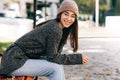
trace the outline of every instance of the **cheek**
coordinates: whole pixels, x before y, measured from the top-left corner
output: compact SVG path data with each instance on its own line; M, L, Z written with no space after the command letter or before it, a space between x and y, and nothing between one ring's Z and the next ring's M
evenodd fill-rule
M63 21L66 17L62 15L61 16L61 21Z
M63 24L64 23L64 19L61 19L61 23Z
M64 23L64 19L65 18L61 17L61 20L60 20L62 24Z
M73 23L74 23L76 19L74 18L72 19Z
M72 19L71 22L71 26L75 21L75 19Z

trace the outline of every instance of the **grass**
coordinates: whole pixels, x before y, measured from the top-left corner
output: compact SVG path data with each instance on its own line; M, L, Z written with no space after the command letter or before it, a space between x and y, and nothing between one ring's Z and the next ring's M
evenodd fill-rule
M1 54L14 42L0 42L0 54Z

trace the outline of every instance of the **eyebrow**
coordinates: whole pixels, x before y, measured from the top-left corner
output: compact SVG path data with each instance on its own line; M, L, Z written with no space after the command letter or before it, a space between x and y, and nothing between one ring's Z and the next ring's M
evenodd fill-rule
M64 12L69 14L69 12L67 11ZM71 15L76 15L74 13Z

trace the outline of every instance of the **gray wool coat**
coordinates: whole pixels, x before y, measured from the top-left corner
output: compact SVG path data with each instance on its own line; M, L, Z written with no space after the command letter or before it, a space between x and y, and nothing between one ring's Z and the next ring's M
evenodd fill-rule
M54 62L60 64L70 65L75 64L82 64L82 55L80 54L61 54L62 49L64 45L63 43L58 51L58 47L62 36L62 30L58 25L56 21L57 20L52 20L48 22L35 29L24 35L16 41L9 47L7 49L4 53L2 58L2 62L0 68L0 75L7 75L11 73L15 70L19 68L29 59L40 59L41 56L46 56L48 61Z

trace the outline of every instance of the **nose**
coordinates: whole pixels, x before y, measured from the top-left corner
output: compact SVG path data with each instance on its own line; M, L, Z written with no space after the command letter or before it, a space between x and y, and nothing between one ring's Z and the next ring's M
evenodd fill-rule
M67 16L67 19L70 20L72 19L71 16Z

